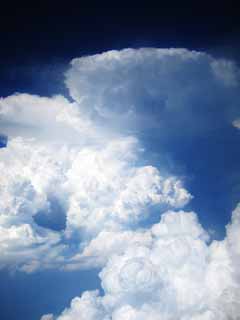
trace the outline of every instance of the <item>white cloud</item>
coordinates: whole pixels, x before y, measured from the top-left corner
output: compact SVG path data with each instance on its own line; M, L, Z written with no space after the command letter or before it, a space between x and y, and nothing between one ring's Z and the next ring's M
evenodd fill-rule
M15 94L4 98L0 98L0 119L1 131L9 137L12 138L20 136L26 138L37 138L38 140L42 140L46 143L53 143L84 144L87 139L88 144L93 139L97 139L94 125L90 119L85 117L79 105L75 103L70 103L67 99L60 95L51 97L51 98L27 94ZM99 136L100 132L97 133Z
M240 119L235 119L232 123L232 124L235 128L240 129Z
M237 66L234 62L222 59L218 60L216 60L211 63L212 68L217 78L218 78L226 84L226 86L239 86L239 82L240 78L239 77L240 75L239 70Z
M221 128L225 123L229 124L239 113L238 103L239 99L239 70L233 62L225 60L218 60L205 53L180 49L165 49L143 48L138 50L126 49L119 51L110 51L100 54L79 58L72 60L72 65L66 76L66 83L72 97L76 101L97 121L106 123L110 126L141 131L151 128L157 128L154 134L167 139L172 135L197 134L216 128Z
M65 310L61 316L58 318L61 320L67 320L76 319L78 318L79 320L83 319L96 320L110 320L110 318L106 316L105 317L105 312L101 304L101 298L98 297L98 292L96 291L94 292L85 292L82 296L81 298L76 298L72 300L71 305L71 309L67 310Z
M231 123L238 127L237 102L239 98L239 71L232 62L215 59L206 54L182 49L149 49L113 51L89 57L74 59L66 76L66 83L74 103L61 96L48 98L24 94L16 94L0 100L0 118L1 132L9 137L7 148L0 149L0 196L2 200L0 204L0 268L18 269L27 272L46 268L73 269L101 267L100 276L104 293L101 297L97 291L84 293L81 297L74 298L70 307L57 317L58 320L111 320L161 320L215 320L238 319L240 279L238 267L240 262L239 233L240 223L238 207L234 212L224 240L209 242L208 236L201 226L195 213L178 210L186 205L192 197L184 187L182 181L142 161L146 155L136 134L143 130L158 129L149 132L170 139L175 135L196 134ZM58 232L41 226L36 222L36 216L43 213L53 215L55 201L66 215L66 228ZM151 215L153 206L161 217L159 223L145 229L139 227L139 222ZM47 314L41 320L56 318L51 314Z
M136 153L136 141L131 139L119 140L121 141L112 141L106 148L99 150L84 149L80 151L74 160L71 168L67 174L67 180L65 187L70 190L69 207L67 215L67 229L78 229L83 227L92 232L97 232L105 228L113 228L115 224L124 224L135 223L147 216L149 212L145 209L150 205L167 205L171 207L183 207L191 198L190 194L183 188L181 182L174 177L168 178L163 178L157 169L150 166L138 167L128 157Z
M32 272L40 268L46 268L53 267L52 261L54 261L55 265L60 265L63 261L61 254L64 246L58 245L60 241L60 236L55 232L38 227L35 227L29 224L21 224L19 225L13 225L9 227L3 226L0 227L0 249L1 251L0 268L7 268L12 271L19 270L26 272Z
M113 250L107 263L100 274L104 295L100 296L97 292L85 292L81 298L74 298L70 308L65 310L56 320L91 319L138 320L142 319L161 320L188 320L192 319L207 320L221 319L222 320L233 319L238 320L240 311L239 294L240 285L239 266L240 253L237 245L240 241L239 224L239 207L233 212L232 221L228 226L226 238L221 241L215 241L208 245L206 234L199 223L195 214L191 212L168 212L163 215L160 222L149 230L131 232L132 240L124 241L125 250L115 252ZM101 247L101 241L94 244ZM115 234L120 244L119 236Z
M137 231L125 230L120 228L113 230L104 230L100 232L97 236L90 241L81 253L74 256L71 260L66 268L70 270L76 269L83 264L90 265L94 263L98 266L104 266L108 260L110 256L111 256L117 253L122 254L131 243L132 245L141 243L144 244L148 244L152 242L151 234L147 231Z
M0 259L0 267L10 266L29 272L42 268L51 268L56 267L68 269L103 265L107 258L93 252L90 257L92 242L103 231L111 231L131 228L131 224L147 218L150 206L182 207L191 199L190 195L183 187L180 181L174 177L163 178L158 170L150 166L138 166L138 154L142 152L137 139L130 137L115 138L104 145L96 143L88 146L65 144L61 147L35 138L29 139L20 137L9 140L8 147L0 149L0 166L2 170L0 184L0 197L5 200L0 203L0 221L2 230L0 240L3 255ZM54 214L52 201L56 201L66 214L66 229L60 232L54 232L38 226L34 217L42 213ZM72 252L71 243L78 235L77 252ZM66 239L70 246L63 244Z
M54 318L52 314L45 314L47 315L43 315L40 320L53 320Z

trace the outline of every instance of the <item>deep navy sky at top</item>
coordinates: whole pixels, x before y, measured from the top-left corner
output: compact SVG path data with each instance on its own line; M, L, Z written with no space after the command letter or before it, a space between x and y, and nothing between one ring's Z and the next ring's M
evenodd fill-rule
M137 3L131 2L128 6L114 3L110 5L105 2L96 1L97 5L90 1L87 6L83 1L70 2L50 1L47 6L41 1L28 6L22 2L16 5L6 2L1 6L0 33L1 44L0 57L0 73L1 95L7 95L15 91L30 91L47 94L64 90L60 73L64 71L66 65L73 57L105 51L111 49L120 49L126 47L152 46L157 47L185 47L190 49L207 50L221 56L225 54L238 60L240 47L239 40L240 25L239 20L240 12L231 1L205 1L159 1L157 5L151 5L150 1L145 1ZM42 87L38 87L42 82Z
M67 94L63 81L63 74L72 58L113 49L148 46L157 47L181 47L207 51L217 56L227 56L240 62L240 11L229 1L207 2L197 1L170 1L153 7L148 0L143 6L139 3L126 6L116 4L109 6L101 2L96 6L91 3L87 6L78 1L78 6L68 1L63 3L48 1L52 3L47 7L37 3L31 6L5 4L1 7L0 28L1 49L0 54L0 96L7 96L17 91L43 95L51 95L56 93ZM240 197L240 191L237 186L240 179L238 168L240 158L239 144L240 134L236 129L230 128L219 137L219 133L213 133L211 137L203 137L194 143L189 140L171 143L161 147L177 164L174 173L189 173L186 185L195 197L189 208L199 211L201 222L208 227L216 226L216 237L223 237L224 226L229 220L230 212ZM27 275L18 274L10 276L4 270L0 274L0 320L38 320L40 314L51 312L60 312L70 302L71 298L79 294L85 289L93 289L98 286L95 272L65 274L57 271ZM157 153L159 141L152 138L145 141L145 145L153 154ZM160 155L156 155L153 165L158 165L165 161Z

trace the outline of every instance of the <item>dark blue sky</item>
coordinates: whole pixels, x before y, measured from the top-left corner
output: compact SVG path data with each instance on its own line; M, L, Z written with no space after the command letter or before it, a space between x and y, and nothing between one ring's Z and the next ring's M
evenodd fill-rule
M145 2L130 5L112 4L105 2L100 2L85 4L81 1L66 3L52 1L46 6L41 2L30 5L22 3L14 6L6 2L1 10L0 29L1 46L0 57L0 71L1 95L10 94L14 91L30 91L47 94L57 91L55 86L59 85L64 90L62 86L62 77L57 76L72 58L88 54L92 54L112 49L119 49L127 47L141 47L145 46L162 47L181 47L212 52L216 55L233 57L238 60L240 47L239 38L240 27L239 20L239 9L230 1L212 2L172 1L165 3L159 2L158 6ZM44 86L39 88L39 84L44 82ZM38 74L38 82L35 78L36 73Z
M64 5L52 3L49 7L34 4L34 7L21 5L17 7L7 6L1 10L0 29L1 46L0 55L0 96L6 96L16 92L24 92L48 96L57 93L68 95L63 82L63 75L71 58L104 51L110 49L120 49L126 47L140 47L144 46L161 47L182 47L210 52L217 56L234 58L239 64L240 54L240 19L239 12L229 1L228 4L195 4L191 6L187 3L171 3L166 6L152 7L148 4L129 7L111 7L102 3L97 6L90 5L86 7L80 4L76 6L65 2ZM185 182L187 189L195 196L187 208L198 211L200 221L205 227L215 229L215 238L224 237L224 227L229 221L231 212L240 198L239 177L240 151L238 147L240 139L240 132L233 128L223 128L221 136L218 130L207 136L176 141L163 144L160 140L147 137L143 143L151 155L151 164L161 167L162 162L173 173L188 176ZM59 313L70 301L75 296L87 289L95 289L98 282L97 271L66 273L55 270L29 275L19 273L11 275L6 271L0 272L0 320L38 320L43 313ZM162 157L162 150L176 165L171 168L171 161Z

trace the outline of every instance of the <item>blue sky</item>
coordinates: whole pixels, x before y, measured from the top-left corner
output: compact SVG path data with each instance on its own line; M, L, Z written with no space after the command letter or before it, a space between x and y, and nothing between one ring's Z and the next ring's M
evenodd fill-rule
M233 274L226 270L224 277L238 280L238 273L235 269L238 261L237 245L238 213L232 214L239 201L239 169L240 152L238 147L240 132L232 123L239 117L239 72L236 63L186 50L170 50L142 49L137 50L113 51L99 55L82 58L78 57L69 64L50 69L46 67L31 70L32 87L17 82L11 89L4 87L0 108L1 134L8 135L9 141L7 148L2 148L3 214L2 223L3 231L10 236L3 237L4 253L1 263L0 294L2 320L12 320L21 318L35 320L46 314L60 315L66 307L68 319L104 319L113 315L118 320L130 315L144 318L145 312L150 312L153 320L159 312L165 315L165 304L177 315L214 315L217 311L224 318L226 311L218 311L214 309L219 300L214 300L219 292L232 292L232 283L222 281L222 287L212 291L202 286L202 279L206 277L217 283L222 276L220 271L211 272L215 265L225 270L219 261L216 246L228 248ZM198 310L199 300L194 301L192 306L188 305L189 295L193 295L192 287L184 294L175 282L175 260L168 262L167 254L172 249L180 266L183 258L178 256L178 248L184 249L189 240L189 250L186 266L189 278L179 277L187 287L189 282L199 290L201 284L203 307ZM167 237L179 246L173 248L163 243L162 247L154 249L164 238L162 228L170 231ZM158 303L160 309L154 307L149 292L165 296L164 304ZM187 299L181 303L175 303L170 296L171 290ZM192 263L197 255L200 260L193 264L199 279L191 278ZM133 276L140 269L144 270L144 281ZM169 280L165 272L158 274L162 264L172 276ZM70 307L71 299L82 294L83 298ZM146 235L150 230L154 246L150 246ZM85 292L100 289L100 297ZM103 297L110 297L114 301L110 307ZM233 221L227 235L224 227L232 221ZM132 253L150 250L150 257L145 253ZM46 89L44 82L48 78L50 82ZM213 266L208 261L205 255L210 256ZM136 246L135 236L142 245ZM150 310L141 307L145 303ZM238 289L239 284L236 280L234 284Z
M54 271L36 273L29 275L22 273L17 273L12 275L5 271L1 271L1 315L3 319L17 319L19 315L23 316L27 319L40 319L43 313L53 312L57 314L61 312L63 306L69 304L73 296L80 295L85 289L93 290L96 288L96 284L99 284L99 280L97 276L98 272L96 271L74 272L70 273L62 272L58 272Z
M171 143L166 143L164 147L164 153L168 156L163 156L157 152L159 147L162 151L162 143L154 139L153 143L150 138L146 142L147 146L155 153L154 165L159 165L166 162L176 174L186 175L186 184L187 188L194 196L188 206L199 213L201 223L207 228L213 228L216 232L215 236L222 238L225 233L225 226L228 222L231 215L230 213L236 205L238 201L238 178L239 151L236 147L239 139L239 132L233 128L228 127L223 130L213 132L211 135L194 138L180 139Z

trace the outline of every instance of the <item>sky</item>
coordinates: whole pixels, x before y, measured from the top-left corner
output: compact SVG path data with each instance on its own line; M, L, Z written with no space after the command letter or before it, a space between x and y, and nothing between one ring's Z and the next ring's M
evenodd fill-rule
M208 5L208 11L202 4L191 6L186 3L172 5L114 7L101 5L81 6L63 5L4 7L0 30L2 42L0 74L0 307L1 320L51 320L216 320L238 319L240 312L240 272L240 195L239 152L240 126L239 12L229 4Z

